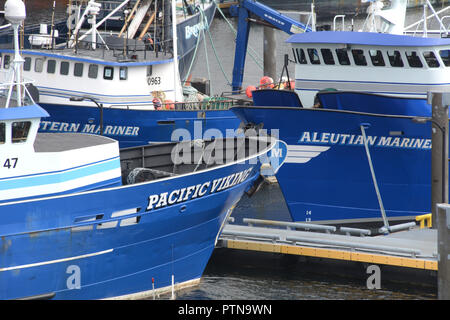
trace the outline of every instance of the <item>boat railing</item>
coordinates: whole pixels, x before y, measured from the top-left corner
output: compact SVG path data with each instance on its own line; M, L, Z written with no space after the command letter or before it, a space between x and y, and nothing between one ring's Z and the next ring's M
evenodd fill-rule
M34 104L35 102L31 93L29 89L32 85L33 81L24 77L22 81L17 82L12 78L12 74L9 72L0 71L0 108L6 108ZM20 94L21 99L18 98Z
M84 40L77 40L72 52L75 54L81 53L89 55L91 54L104 59L108 56L112 56L121 59L127 58L129 60L146 60L153 57L165 56L169 55L171 58L173 54L171 43L172 43L172 39L152 41L152 43L130 39L117 38L114 42L108 42L110 41L96 43L96 47L94 51L92 45L92 41L88 39ZM32 49L45 49L59 51L68 49L70 40L67 36L53 36L49 34L26 34L25 36L29 41L29 47ZM107 55L108 50L111 54Z
M449 34L450 24L446 27L443 22L448 16L439 17L439 15L450 10L450 5L438 11L436 11L428 0L426 2L423 6L423 18L410 25L405 27L404 30L405 33L414 35L421 34L426 37L428 33L433 34L438 34L441 36L448 36ZM439 25L439 30L428 30L428 21L434 17ZM427 15L428 9L430 9L433 14ZM420 30L420 25L422 25L422 30Z
M336 15L333 19L333 31L336 31L336 23L338 19L341 19L342 29L340 30L345 31L345 15L341 14L342 15Z
M182 102L178 102L166 101L162 103L160 107L155 110L162 111L169 111L173 110L180 111L197 111L220 110L226 110L232 106L236 104L236 100L219 97L212 97L206 99L202 101ZM124 105L111 105L106 107L112 108L131 109L136 108L136 106Z

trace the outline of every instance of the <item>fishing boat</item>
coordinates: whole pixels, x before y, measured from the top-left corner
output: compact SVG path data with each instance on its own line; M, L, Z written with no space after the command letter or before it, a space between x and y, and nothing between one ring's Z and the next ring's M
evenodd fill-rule
M449 90L448 78L450 73L450 38L418 38L402 35L355 32L316 32L295 35L287 40L292 44L295 61L296 75L295 91L266 89L253 91L253 106L232 107L233 111L248 124L262 126L288 145L286 162L276 175L293 220L323 223L365 223L382 221L383 211L389 221L413 219L417 215L429 213L431 209L431 123L416 124L417 117L431 118L431 107L427 100L427 92L440 92Z
M30 46L22 51L24 59L24 74L34 79L39 93L39 103L51 116L41 124L40 132L72 132L101 134L118 140L121 148L150 143L178 140L179 131L187 131L192 139L201 138L208 129L218 129L224 138L227 129L236 130L241 123L232 113L226 110L227 101L214 102L211 97L206 97L190 86L184 86L196 57L197 48L203 37L203 29L209 28L215 12L215 3L208 1L189 6L188 13L174 2L150 0L136 1L123 20L121 31L105 30L103 24L126 8L129 1L125 0L101 20L97 18L100 3L90 0L84 10L80 10L80 17L68 37L61 31L56 38L54 29L44 30L38 34L27 34L23 37L29 40ZM11 49L1 49L2 69L8 69L12 53ZM88 20L90 28L82 29Z
M258 180L261 161L273 161L270 152L277 142L271 138L241 136L229 139L201 140L148 145L119 150L118 142L107 137L80 133L38 133L39 119L49 115L33 99L28 81L22 78L21 66L22 62L18 46L18 26L25 17L25 8L20 0L7 0L4 12L13 25L16 41L15 53L10 72L2 77L0 119L0 236L1 240L0 263L0 299L114 299L143 298L197 284L210 257L222 228L237 202Z

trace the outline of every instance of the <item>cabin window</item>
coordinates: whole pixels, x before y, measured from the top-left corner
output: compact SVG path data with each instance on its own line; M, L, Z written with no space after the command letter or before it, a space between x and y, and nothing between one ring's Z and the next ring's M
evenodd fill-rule
M44 59L40 58L36 58L35 61L35 66L34 68L35 72L42 72L43 69Z
M297 63L298 63L297 57L296 56L296 52L294 48L292 48L293 58L294 56L294 62Z
M11 60L11 56L9 55L5 55L3 63L3 68L5 69L9 69Z
M21 122L13 122L12 125L12 142L15 143L25 142L27 138L31 125L31 121L23 121Z
M440 50L439 53L441 58L443 62L446 67L450 66L450 50Z
M433 51L427 51L423 53L423 55L428 66L428 67L433 68L438 68L440 65Z
M0 123L0 144L4 144L5 142L6 131L5 130L5 123Z
M56 69L56 60L55 60L52 59L47 61L47 73L51 73L54 74Z
M113 78L113 73L114 69L111 67L104 67L103 78L107 80L112 80Z
M62 61L60 67L60 74L63 75L68 75L69 71L69 62L65 61Z
M336 49L336 55L338 59L340 65L350 65L350 61L348 55L348 53L346 49Z
M308 54L309 58L311 64L320 64L320 61L317 49L307 49Z
M25 57L24 60L25 60L24 63L24 71L30 71L31 69L31 64L32 60L31 57Z
M126 67L120 67L119 72L119 76L120 80L127 80L127 74L128 68Z
M396 51L387 51L387 53L391 67L403 67L404 65L402 60L401 55L399 51L395 50Z
M369 50L369 54L373 66L385 66L385 64L382 53L380 50Z
M88 70L88 77L91 78L96 79L98 75L98 65L94 64L90 64Z
M299 49L296 49L297 55L297 59L300 64L307 64L306 56L304 51L305 50L297 48Z
M421 62L420 58L415 51L411 51L413 52L405 52L409 67L416 68L422 68L423 66L422 62Z
M322 57L325 64L330 65L334 65L335 63L332 53L330 49L321 49Z
M75 63L74 66L74 76L81 77L82 77L83 73L83 63Z
M356 65L365 66L367 65L367 63L366 59L364 55L364 51L360 49L353 49L352 52L353 58Z

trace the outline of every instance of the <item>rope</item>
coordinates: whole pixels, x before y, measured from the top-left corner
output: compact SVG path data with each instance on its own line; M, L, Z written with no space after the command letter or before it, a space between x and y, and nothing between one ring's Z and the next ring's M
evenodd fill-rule
M199 6L197 6L201 16L201 19L207 27L206 29L217 63L218 63L222 73L227 82L228 86L232 86L232 84L226 73L220 60L217 53L207 20L203 9ZM264 61L257 54L255 50L248 46L247 49L247 53L252 59L258 67L262 70L264 69L263 64L259 61ZM216 7L221 15L235 35L237 35L237 31L226 17L215 0L211 0L215 3ZM205 48L206 61L207 65L207 70L209 79L211 79L210 72L209 62L206 45L206 41L204 44ZM198 36L194 52L194 57L196 56L201 36ZM187 74L190 75L193 65L195 59L192 59ZM206 38L205 31L203 28L202 32L204 38ZM188 79L183 80L183 86L184 86ZM210 84L211 93L213 90Z
M249 46L247 46L247 52L257 65L263 70L263 65L262 65L255 60L258 59L261 61L263 61L263 59L262 58L258 56L257 52L252 48ZM219 12L223 18L227 23L235 35L236 37L237 35L237 31L226 17L215 0L211 0L216 4L216 6ZM256 57L253 56L252 53L256 55ZM251 50L253 52L248 52Z
M206 62L208 77L208 79L211 79L209 64L208 54L207 52L206 41L206 37L204 29L202 30L204 41L204 49L206 58ZM212 87L211 80L210 83L210 92L213 92ZM209 25L207 29L209 33ZM202 14L203 16L203 13Z
M193 57L196 57L197 51L199 45L200 39L202 37L198 36L195 48ZM192 67L194 62L196 59L192 59L187 73L185 74L189 75L191 72ZM204 14L202 9L198 6L196 8L198 9L202 17L202 19L204 18ZM182 81L184 86L187 81L187 79L186 79ZM206 24L208 27L207 21Z
M221 62L217 55L217 51L214 45L214 44L209 28L208 30L208 34L213 51L220 68L226 80L228 85L230 86L232 85L225 72Z

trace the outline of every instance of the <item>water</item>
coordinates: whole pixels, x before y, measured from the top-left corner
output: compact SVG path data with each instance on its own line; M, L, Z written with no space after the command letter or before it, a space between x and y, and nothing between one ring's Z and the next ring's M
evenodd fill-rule
M182 300L313 300L331 299L386 300L436 299L436 278L431 274L410 274L411 270L402 270L403 279L399 274L398 270L382 269L381 289L369 290L366 284L367 276L365 264L346 264L338 261L324 263L319 259L308 259L304 257L290 256L268 253L257 253L238 250L216 249L198 286L177 292L177 299ZM217 94L231 90L232 71L234 60L234 34L225 20L216 15L210 30L214 45L214 49L209 39L198 48L198 59L192 73L194 78L203 77L211 79L211 92ZM235 223L242 223L243 217L289 221L290 219L281 191L277 185L267 185L251 198L244 196L232 215L235 219ZM28 18L26 23L50 20L52 0L44 1L27 1ZM247 57L243 84L243 88L249 85L258 85L260 79L263 75L261 58ZM249 47L255 50L254 57L263 57L263 27L253 25L250 32ZM282 62L284 54L292 52L285 42L289 35L277 30L277 61ZM64 17L66 1L58 0L56 4L55 18ZM421 10L413 10L413 15L408 17L407 25L421 15ZM424 286L418 286L407 282L420 277ZM355 30L362 25L363 20L359 18L354 20ZM281 74L283 64L277 63L277 74ZM237 30L237 19L231 19L232 26ZM289 68L289 73L293 76L293 64ZM164 295L159 299L169 299L170 295ZM347 24L352 18L347 15Z

